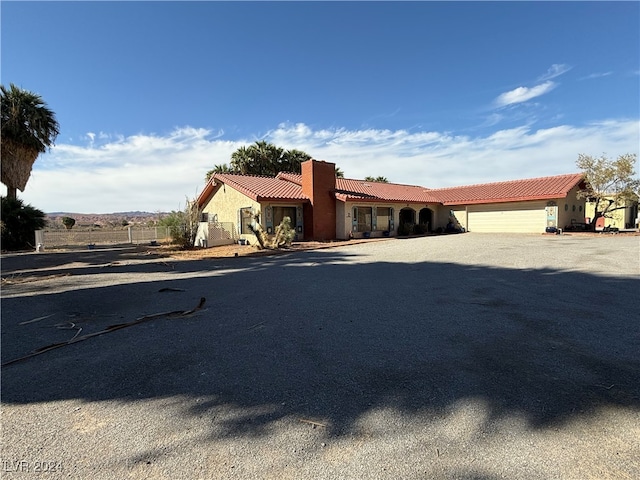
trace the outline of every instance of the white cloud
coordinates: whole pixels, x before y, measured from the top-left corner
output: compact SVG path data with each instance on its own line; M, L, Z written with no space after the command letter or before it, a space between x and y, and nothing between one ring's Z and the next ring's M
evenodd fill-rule
M538 81L544 81L552 79L557 77L569 71L572 67L565 64L553 64L548 70L547 72L538 78Z
M534 98L539 97L555 89L558 84L550 80L562 75L573 68L565 64L552 64L546 73L540 76L537 81L541 83L532 87L528 87L522 86L501 94L494 100L494 106L499 108L526 102Z
M593 73L584 77L581 78L581 80L589 79L593 79L605 77L609 76L613 74L613 72L609 71L607 72Z
M186 197L193 198L204 184L204 175L214 164L226 162L234 150L248 142L241 141L235 142L209 138L211 131L187 127L173 130L168 136L139 135L123 138L115 136L105 143L98 145L91 143L86 146L59 144L37 160L30 180L24 193L19 194L24 200L46 211L71 211L85 213L97 213L134 210L157 211L175 210L184 206Z
M584 126L560 125L552 128L533 130L529 125L497 131L489 135L474 137L444 132L385 130L314 129L304 124L281 124L261 138L285 148L304 150L317 159L333 162L350 178L381 175L393 182L418 185L432 188L553 175L576 172L575 161L579 153L616 157L624 153L637 153L640 142L640 120L605 120ZM241 146L253 143L255 139L226 140L222 134L185 126L165 135L137 135L124 138L108 135L102 144L84 146L60 144L38 159L25 192L18 194L24 201L48 212L100 213L137 210L154 212L182 209L187 199L195 197L204 185L204 176L215 164L228 163L232 152Z
M498 107L502 107L524 102L548 93L556 87L555 82L547 81L531 88L525 87L519 87L513 90L504 93L498 96L494 103Z

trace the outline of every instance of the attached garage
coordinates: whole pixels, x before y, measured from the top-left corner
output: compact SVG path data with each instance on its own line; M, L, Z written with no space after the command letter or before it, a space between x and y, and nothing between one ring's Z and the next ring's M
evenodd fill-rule
M468 224L467 231L474 232L539 233L545 232L546 222L546 202L516 202L514 203L501 203L493 204L471 205L467 207L467 220Z
M539 178L429 190L430 194L439 199L442 205L449 208L450 215L464 228L470 232L517 233L544 233L548 227L562 228L574 222L582 222L585 200L578 197L578 193L584 184L583 174L569 174L559 176Z

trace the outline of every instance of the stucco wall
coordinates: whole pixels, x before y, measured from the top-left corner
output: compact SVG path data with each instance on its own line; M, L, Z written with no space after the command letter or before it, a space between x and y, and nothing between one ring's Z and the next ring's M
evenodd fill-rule
M247 240L252 245L258 243L255 235L251 233L240 234L238 231L238 211L242 208L252 208L254 212L260 214L260 224L267 230L267 220L265 216L267 212L267 207L292 207L300 210L304 204L300 202L270 202L260 203L227 185L222 185L211 197L202 209L202 213L208 213L211 219L221 223L226 222L232 223L238 238ZM292 218L292 225L295 229L298 225L302 226L302 220L297 218ZM304 232L296 228L298 240L304 238ZM272 225L273 230L278 225Z
M237 232L238 224L238 211L240 208L251 207L256 212L260 212L261 208L260 204L229 186L224 184L218 188L202 209L202 212L214 217L217 222L232 222ZM243 234L238 237L248 240L251 244L255 244L257 241L254 234Z
M425 208L432 210L432 225L430 225L431 231L440 227L444 228L448 220L449 208L438 205L434 205L398 203L377 203L355 202L337 202L336 234L338 239L348 239L351 235L355 238L363 238L363 232L353 232L353 222L352 213L354 207L367 207L376 208L380 207L393 208L393 229L390 230L390 236L397 236L400 219L400 211L405 208L410 208L414 210L415 214L415 222L418 223L420 211ZM370 233L370 237L382 237L384 230L381 228Z
M586 213L586 202L584 198L579 199L577 196L578 188L574 187L565 198L562 198L555 200L558 206L558 227L563 229L572 223L572 219L575 222L581 223L585 221Z

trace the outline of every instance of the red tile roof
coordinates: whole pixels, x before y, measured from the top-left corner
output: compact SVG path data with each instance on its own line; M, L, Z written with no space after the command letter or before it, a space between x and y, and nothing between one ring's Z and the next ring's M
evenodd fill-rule
M571 189L583 181L583 174L564 175L457 187L438 189L428 189L418 186L339 178L336 179L336 198L341 201L377 202L381 201L415 203L439 203L450 205L496 203L564 198ZM265 177L228 174L214 174L198 198L198 204L203 205L213 192L222 184L228 185L256 201L287 200L308 201L308 197L302 193L302 174L280 172L276 177Z
M276 177L265 177L241 175L229 174L215 174L213 177L216 182L220 182L228 185L251 198L257 201L276 200L308 200L308 197L302 193L301 185L288 181L282 180Z
M353 200L364 201L377 201L381 200L392 201L422 203L440 203L438 199L429 194L429 190L423 187L419 186L367 181L354 179L336 178L336 198L343 201ZM302 185L302 175L290 173L279 173L276 178L293 182Z
M300 174L284 172L280 172L275 178L280 179L288 181L295 183L299 185L302 185L302 175Z
M540 200L566 197L570 190L583 181L583 174L570 174L564 175L492 183L428 190L445 205L480 204Z
M336 181L336 198L343 201L355 200L362 201L379 201L381 200L395 202L428 203L440 203L438 199L432 195L430 191L424 187L390 183L376 182L339 178Z

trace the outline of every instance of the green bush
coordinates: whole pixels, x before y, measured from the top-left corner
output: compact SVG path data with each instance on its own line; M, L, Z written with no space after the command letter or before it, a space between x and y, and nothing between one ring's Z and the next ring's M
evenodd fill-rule
M1 205L1 210L0 214L1 218L1 246L2 250L14 251L34 248L35 231L46 227L46 217L45 213L28 204L25 205L20 199L9 199L5 197L0 197Z
M428 233L428 225L426 224L416 224L413 229L413 232L417 235L421 235L427 233Z
M173 211L168 215L160 220L157 225L167 227L174 243L184 249L192 248L194 245L198 227L199 211L195 203L187 200L187 205L184 211Z
M70 217L66 216L63 216L61 220L66 229L72 229L76 222L76 220Z
M401 224L398 228L398 235L403 236L408 236L414 233L414 230L415 224L410 222L408 222Z

